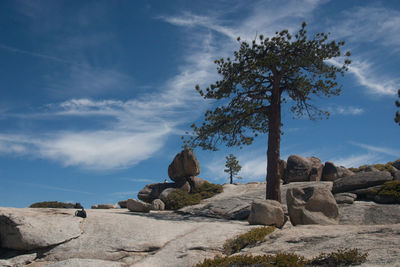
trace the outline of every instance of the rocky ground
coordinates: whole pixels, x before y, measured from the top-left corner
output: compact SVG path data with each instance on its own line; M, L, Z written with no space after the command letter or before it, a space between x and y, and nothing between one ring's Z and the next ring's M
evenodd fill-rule
M74 217L74 210L62 209L32 209L0 208L0 239L2 248L0 254L0 266L159 266L192 266L206 258L212 258L217 255L222 255L222 248L225 240L248 231L255 226L251 226L246 221L234 220L248 213L251 202L256 199L263 199L265 194L265 183L250 183L252 184L224 185L224 192L195 206L184 208L178 212L164 211L145 213L130 212L126 209L94 210L87 210L87 218ZM363 266L400 266L400 205L385 205L372 202L356 201L352 204L339 204L339 225L300 225L292 226L289 220L282 229L278 229L262 243L252 248L245 248L241 253L261 254L283 252L294 252L309 258L317 255L321 252L330 252L342 248L357 248L369 254L367 261ZM282 186L283 201L287 189L297 185L294 183Z

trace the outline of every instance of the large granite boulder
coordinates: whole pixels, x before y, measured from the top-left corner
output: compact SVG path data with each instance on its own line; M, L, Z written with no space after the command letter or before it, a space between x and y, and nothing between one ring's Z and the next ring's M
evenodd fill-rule
M163 201L165 203L166 203L168 198L169 194L176 191L178 189L174 188L169 188L165 189L159 196L159 199Z
M200 172L200 165L192 149L185 149L184 150L177 154L171 164L169 165L168 170L168 174L171 179L176 182L182 181L183 180L187 177L193 176L197 176Z
M121 200L123 201L119 201L118 204L120 207L121 208L127 208L127 200Z
M339 178L341 178L345 176L349 176L354 174L353 172L342 166L335 166L335 164L331 162L327 161L329 162L326 162L323 168L321 180L324 181L333 181Z
M306 158L301 156L295 155L291 155L288 159L285 174L283 177L285 183L297 182L310 181L320 181L322 173L323 166L320 160L316 157Z
M75 238L81 235L82 231L80 225L82 218L74 216L74 210L68 211L64 209L37 209L31 210L27 209L7 208L0 208L0 243L2 248L14 249L17 250L29 250L53 246Z
M304 224L321 224L325 225L330 224L338 224L339 209L335 199L330 191L326 187L311 185L304 185L304 186L287 189L286 198L290 220L293 225Z
M256 200L252 202L250 214L248 218L249 225L250 224L275 226L281 228L285 222L285 218L283 210L280 203L278 201L270 200Z
M127 203L127 207L129 211L138 212L144 212L146 213L150 211L151 209L151 204L143 202L138 200L132 199L128 199Z
M334 181L332 191L334 193L350 192L355 190L360 189L371 187L382 184L393 179L390 173L386 171L373 171L369 172L360 172L350 176L346 176L338 179Z
M149 184L145 186L142 190L139 191L138 196L137 194L138 198L139 199L145 202L150 203L155 199L158 199L160 195L165 189L175 187L175 183L152 183L154 184Z

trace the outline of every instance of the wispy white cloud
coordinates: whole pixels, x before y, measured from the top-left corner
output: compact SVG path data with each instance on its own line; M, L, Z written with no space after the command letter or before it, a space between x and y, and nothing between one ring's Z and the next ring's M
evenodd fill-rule
M329 111L331 115L360 115L364 113L364 109L360 107L348 106L331 106L333 107L328 107L328 111Z
M373 146L374 145L365 144L357 142L348 142L351 144L362 148L367 150L371 152L375 152L391 156L398 157L400 156L400 150L392 149L392 148Z
M400 40L400 28L397 26L400 25L400 11L384 7L368 6L356 7L350 10L344 11L341 17L335 21L332 31L336 36L349 40L354 43L373 42L387 46L393 47L397 51L399 50Z
M373 67L371 63L366 60L362 60L352 59L352 64L348 67L350 73L354 75L360 85L364 86L369 89L369 93L377 95L394 95L397 90L398 80L393 78L387 77L382 77ZM326 61L337 66L341 66L340 62L334 59L329 59L331 60Z
M40 184L34 183L22 183L18 182L18 184L21 184L27 186L39 188L50 190L60 191L64 192L75 193L83 194L92 195L93 193L86 191L84 191L72 189L62 187L47 185Z
M132 198L136 198L136 196L138 193L138 191L126 191L122 192L116 192L110 193L107 195L119 198L125 198L129 197Z
M331 159L327 160L335 163L335 165L339 166L343 166L348 168L351 167L358 167L362 165L371 164L377 163L381 158L380 156L375 153L369 153L365 154L354 154L349 156L341 157L335 157Z

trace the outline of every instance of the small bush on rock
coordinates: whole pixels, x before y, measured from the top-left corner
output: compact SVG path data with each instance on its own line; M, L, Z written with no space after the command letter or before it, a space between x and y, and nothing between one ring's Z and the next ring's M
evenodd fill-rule
M196 194L200 194L201 198L204 199L209 198L223 191L223 187L221 185L217 184L213 184L206 181L199 187L193 189L191 193Z
M256 243L264 241L265 237L274 231L276 229L273 227L269 226L267 227L263 227L255 228L244 234L240 235L235 238L227 240L224 245L224 250L225 254L230 255L238 252L245 247L255 245Z
M357 168L349 168L350 171L355 172L361 172L365 171L371 166L375 168L380 171L387 171L392 172L394 169L390 162L389 162L385 164L379 164L367 165L363 165Z
M172 210L176 210L182 208L186 206L192 205L199 204L201 200L201 198L200 194L190 194L185 191L178 189L169 194L165 203L166 209Z
M309 262L311 266L322 266L342 266L357 265L361 264L366 261L367 255L367 253L361 253L356 247L355 249L351 249L343 250L345 249L340 249L336 252L332 252L328 254L321 253L321 254L313 259Z
M166 209L172 210L176 210L182 208L186 206L199 204L202 199L209 198L223 191L223 189L221 185L209 183L210 182L204 182L200 187L193 189L191 193L178 189L168 195L165 205Z
M376 191L376 195L385 196L385 197L389 197L395 201L395 202L400 204L400 180L397 180L393 181L388 181L383 184L380 188L380 189Z
M328 254L322 253L318 256L310 260L306 259L302 256L290 253L279 253L275 255L262 255L258 256L246 255L236 255L228 257L217 257L213 259L206 259L201 263L194 266L197 267L202 267L221 266L225 267L230 266L230 267L259 266L266 266L270 267L275 266L283 267L328 266L343 266L358 265L364 263L367 257L367 253L362 253L357 249L346 249L340 250Z
M75 208L76 204L60 202L56 201L43 201L45 202L40 202L34 203L28 207L32 208Z

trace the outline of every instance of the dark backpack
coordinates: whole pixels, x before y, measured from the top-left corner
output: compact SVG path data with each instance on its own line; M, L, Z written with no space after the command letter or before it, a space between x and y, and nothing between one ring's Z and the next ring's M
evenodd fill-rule
M75 212L75 216L85 218L87 217L86 211L83 209L81 210L79 210Z

